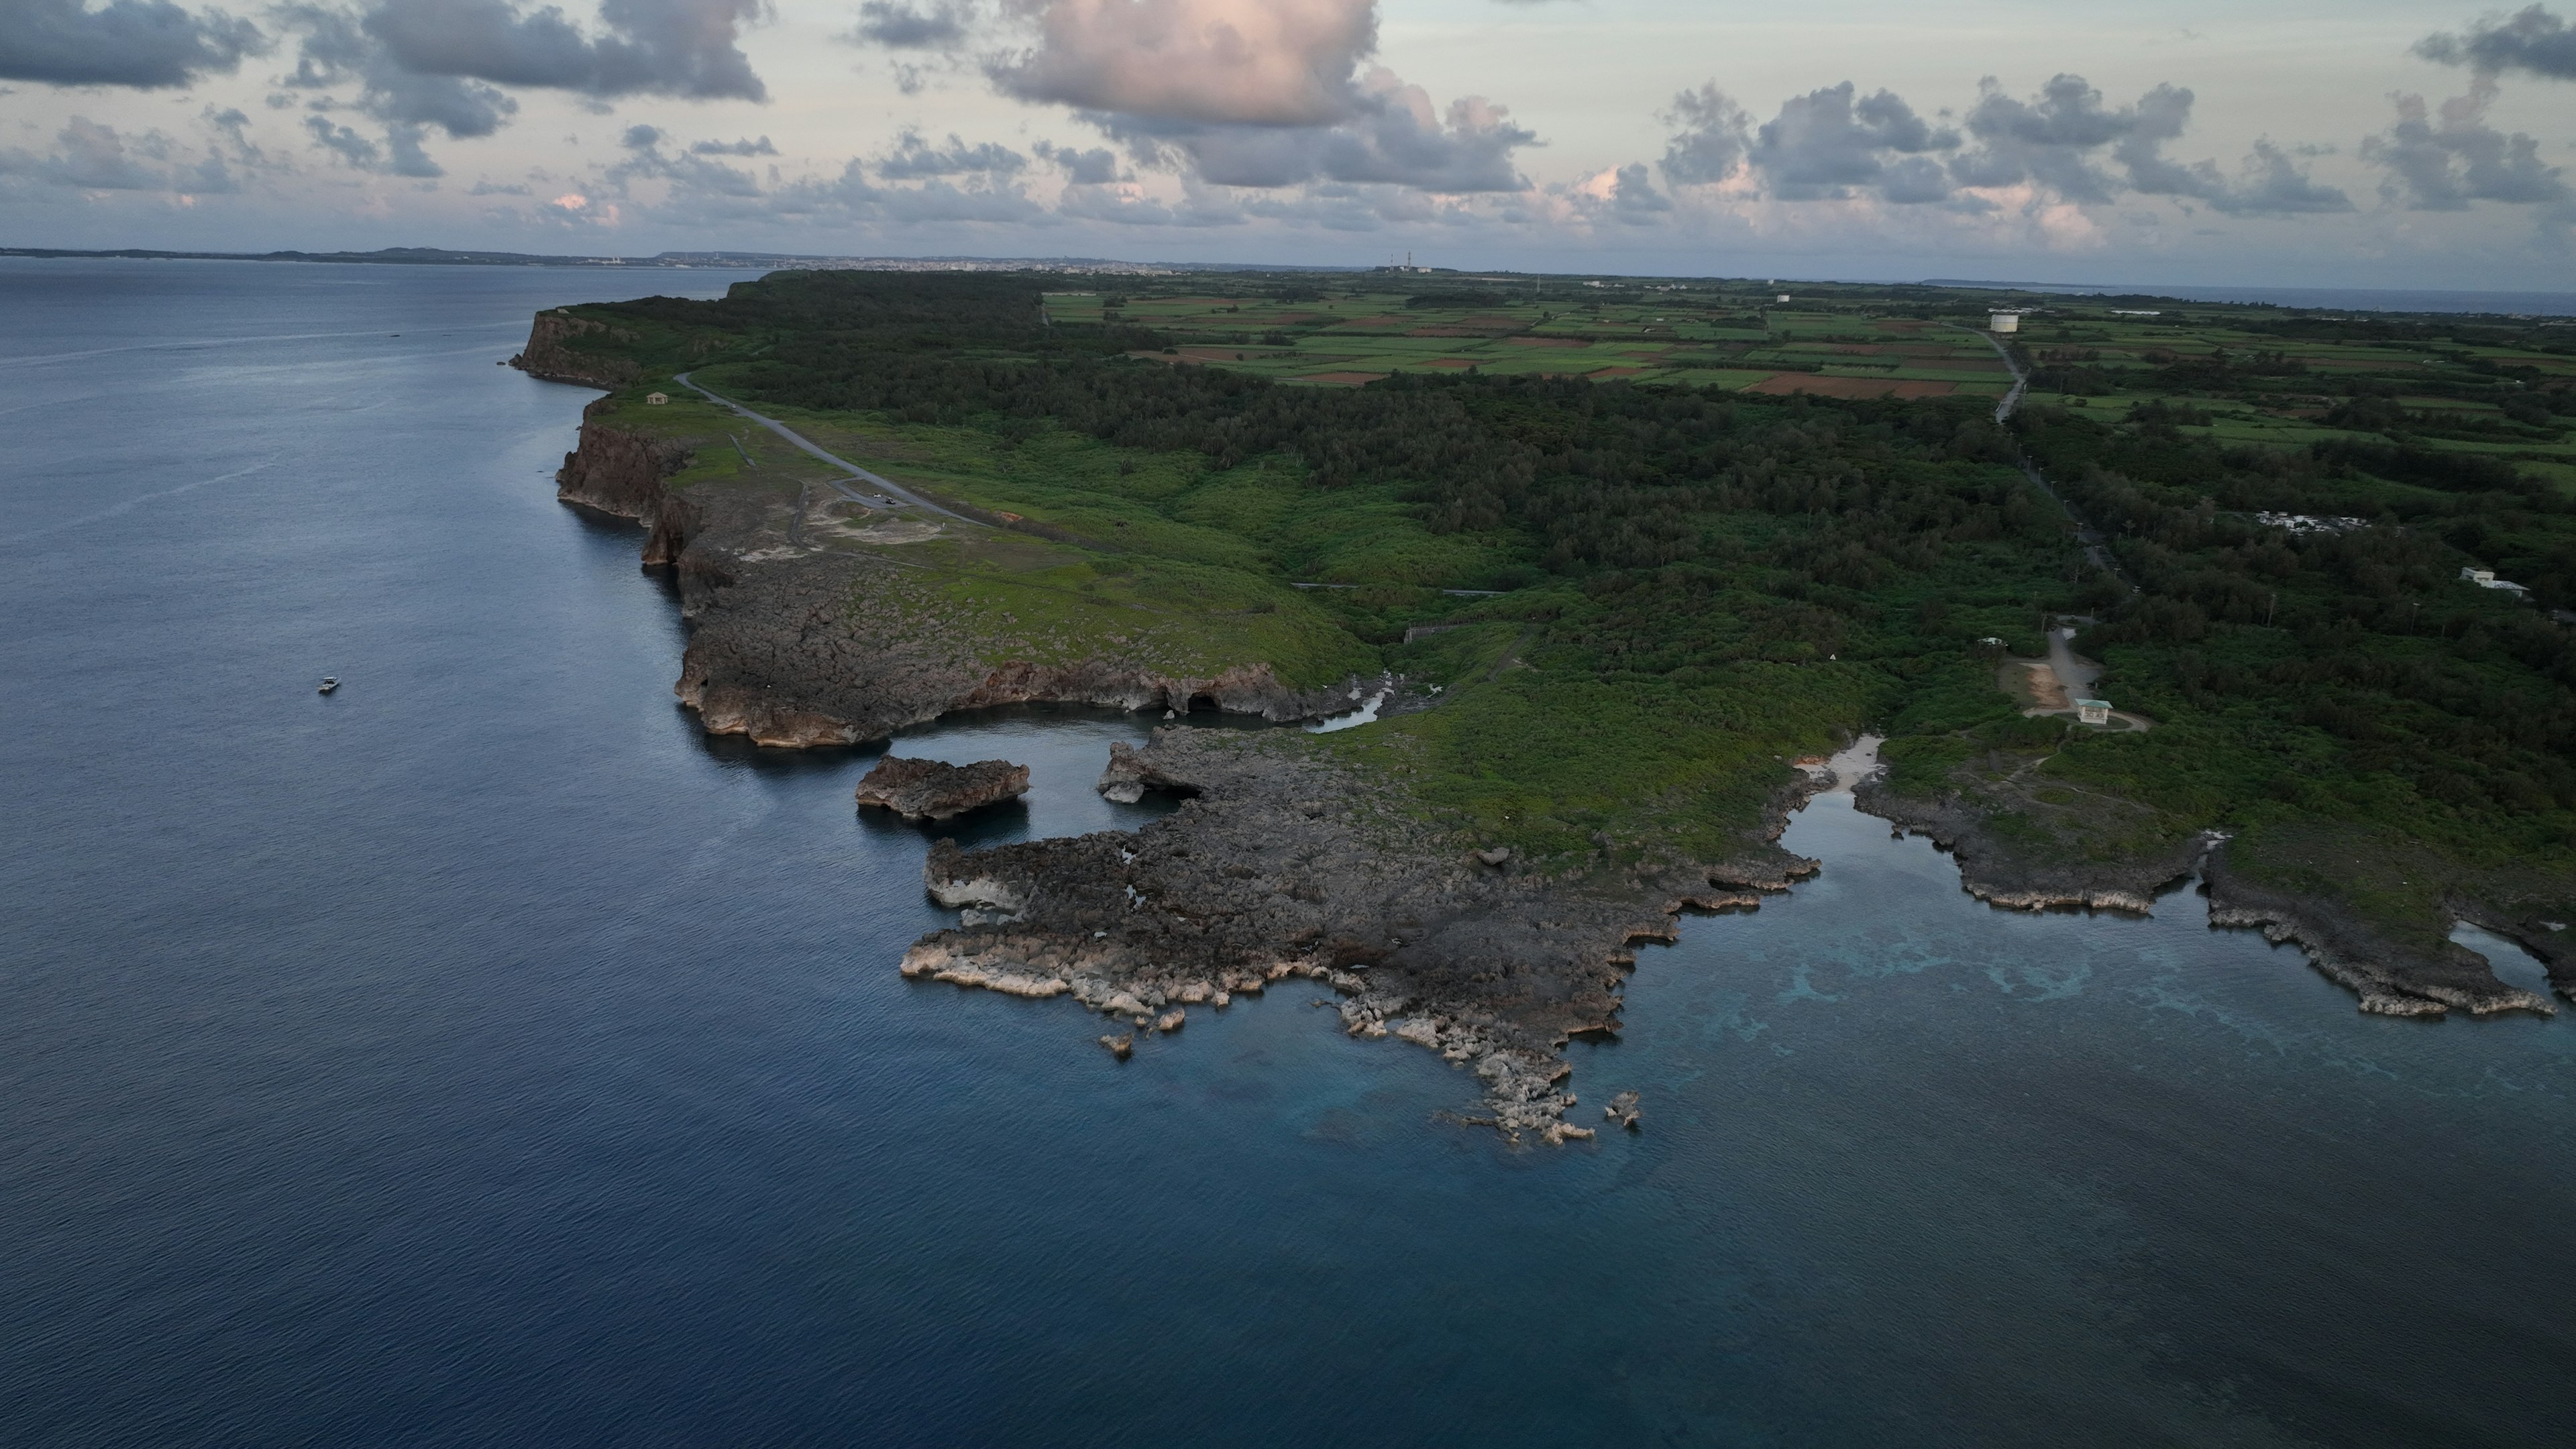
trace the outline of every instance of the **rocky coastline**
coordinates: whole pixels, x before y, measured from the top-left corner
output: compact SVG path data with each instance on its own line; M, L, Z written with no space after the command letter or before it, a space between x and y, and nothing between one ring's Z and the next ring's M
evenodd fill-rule
M1857 791L1859 807L1907 833L1924 834L1958 863L1963 890L1996 907L2021 910L2080 909L2149 913L2157 896L2198 876L2206 883L2211 926L2259 930L2274 943L2295 943L2319 972L2355 993L2360 1011L2376 1014L2437 1018L2454 1009L2480 1015L2519 1010L2554 1016L2556 1008L2547 998L2502 983L2482 956L2446 941L2437 952L2411 948L2320 902L2263 887L2229 864L2226 837L2207 833L2146 856L2099 862L2066 857L2038 860L1999 837L1979 803L1957 794L1932 801L1899 796L1873 780ZM2536 921L2498 930L2544 959L2556 990L2576 1001L2576 958Z
M613 340L632 340L629 335L605 323L579 317L559 309L536 314L527 345L507 361L508 365L545 380L565 382L612 390L637 380L643 371L632 359L621 355L588 353L566 345L587 334Z
M2433 952L2409 948L2321 907L2319 903L2263 887L2229 865L2223 850L2213 850L2205 868L2212 926L2257 929L2274 943L2296 943L2319 972L2356 993L2361 1011L2396 1016L2440 1017L2453 1008L2480 1016L2517 1009L2552 1016L2557 1008L2544 997L2502 983L2482 956L2446 940ZM2566 961L2535 950L2547 962L2552 982L2560 992L2576 1000L2576 973ZM2499 932L2521 937L2522 931Z
M1190 677L1110 657L1057 665L982 659L979 639L917 626L913 621L933 606L917 569L875 554L799 546L809 502L775 485L679 491L667 485L693 458L687 447L621 425L613 398L586 407L578 443L557 474L559 498L643 523L649 529L642 562L674 567L690 632L675 693L711 733L744 735L758 744L791 748L865 743L954 711L1031 703L1085 704L1128 710L1211 708L1282 723L1326 718L1349 707L1353 682L1306 691L1284 685L1267 665L1248 664Z
M904 976L1037 998L1069 996L1119 1027L1102 1041L1123 1058L1152 1034L1178 1030L1192 1006L1215 1010L1293 977L1331 987L1342 1028L1356 1037L1398 1039L1436 1052L1477 1079L1483 1112L1460 1120L1555 1144L1594 1135L1569 1121L1562 1048L1577 1034L1614 1032L1637 943L1676 940L1678 911L1750 906L1817 867L1774 846L1732 863L1672 867L1611 877L1531 872L1505 853L1464 844L1411 818L1385 784L1354 771L1300 734L1165 727L1141 750L1117 746L1098 787L1111 798L1134 799L1149 789L1182 796L1178 811L1135 832L1028 841L970 852L942 840L925 861L925 889L963 914L960 927L923 937L901 963ZM1634 1126L1632 1094L1619 1117Z
M942 840L925 861L925 889L962 918L914 944L900 965L905 977L1034 998L1070 997L1111 1021L1100 1043L1121 1060L1189 1018L1294 977L1328 987L1345 1031L1428 1048L1475 1077L1482 1111L1459 1119L1553 1144L1594 1135L1569 1121L1563 1046L1578 1034L1614 1032L1637 942L1676 940L1678 912L1750 908L1819 868L1774 844L1792 812L1836 782L1832 769L1811 769L1781 791L1737 858L1604 872L1544 873L1489 842L1462 841L1414 819L1394 782L1360 772L1301 732L1162 728L1145 748L1115 747L1098 788L1119 801L1162 790L1183 799L1177 812L1138 831L1023 842L968 853ZM1196 705L1285 723L1348 710L1353 688L1296 691L1255 663L1188 678L1108 658L1059 665L987 661L993 641L921 624L929 598L920 570L885 552L808 547L809 497L791 484L746 481L682 491L669 484L693 459L688 447L621 423L613 398L585 409L579 443L557 475L560 498L644 524L644 562L673 567L690 635L675 692L706 729L780 747L861 744L959 710L1040 701L1186 713ZM2158 891L2205 870L2215 925L2243 925L2301 944L2323 972L2359 993L2364 1010L2403 1015L2553 1009L2546 1000L2502 985L2472 952L2406 955L2307 903L2268 894L2228 872L2215 838L2187 840L2152 858L2112 862L2032 861L2005 845L1972 800L1906 800L1862 779L1858 806L1953 853L1968 891L2000 908L2149 910ZM537 375L609 385L576 373L544 316L519 362ZM2576 961L2562 948L2546 953L2557 989L2576 1000ZM1624 1093L1608 1120L1634 1129L1642 1114Z
M2151 856L2104 862L2060 858L2036 860L2002 842L1987 825L1987 812L1974 801L1957 796L1926 800L1896 795L1876 780L1863 783L1856 792L1859 809L1889 821L1900 833L1923 834L1958 863L1963 890L1999 908L2036 911L2075 908L2149 913L2158 894L2196 873L2215 841L2213 837L2195 837Z

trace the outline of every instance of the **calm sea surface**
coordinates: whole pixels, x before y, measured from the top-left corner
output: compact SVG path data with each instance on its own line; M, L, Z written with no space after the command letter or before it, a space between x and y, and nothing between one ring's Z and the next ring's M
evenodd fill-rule
M1754 915L1703 919L1640 959L1621 1043L1574 1049L1578 1092L1643 1091L1648 1131L1569 1150L1516 1151L1431 1116L1473 1101L1472 1081L1419 1049L1345 1039L1304 989L1239 1006L1114 1064L1077 1008L902 982L900 949L945 918L919 890L923 834L856 818L849 791L875 751L776 754L703 738L670 698L682 632L631 531L557 505L549 479L589 394L500 369L536 308L652 287L713 294L728 274L1 260L0 799L0 1440L13 1445L2564 1444L2575 1440L2576 1019L2391 1022L2179 892L2151 920L2001 914L1966 899L1947 860L1828 797L1791 829L1824 876ZM1027 807L978 828L996 840L1141 823L1088 790L1110 741L1143 737L1142 719L1023 713L923 731L906 750L1034 765Z

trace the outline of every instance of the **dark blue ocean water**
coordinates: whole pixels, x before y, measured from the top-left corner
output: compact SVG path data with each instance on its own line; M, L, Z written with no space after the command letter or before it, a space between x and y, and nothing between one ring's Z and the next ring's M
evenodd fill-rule
M901 947L944 919L918 889L922 834L857 819L848 793L874 751L785 756L703 739L669 696L682 636L631 530L556 505L548 479L588 394L498 369L537 307L615 294L600 272L0 261L0 620L0 800L0 1440L13 1445L2567 1444L2576 1434L2565 1369L2576 1353L2576 1020L2415 1023L2366 1018L2291 952L2208 927L2196 896L2170 896L2152 920L1999 914L1961 896L1948 861L1828 797L1792 827L1825 875L1754 915L1702 919L1640 961L1621 1043L1575 1049L1578 1092L1644 1091L1648 1131L1569 1150L1515 1150L1431 1116L1472 1102L1471 1082L1419 1049L1344 1039L1302 989L1209 1014L1117 1065L1079 1009L902 982ZM1029 714L929 730L906 749L1032 762L1037 790L987 838L1133 823L1086 788L1125 718Z

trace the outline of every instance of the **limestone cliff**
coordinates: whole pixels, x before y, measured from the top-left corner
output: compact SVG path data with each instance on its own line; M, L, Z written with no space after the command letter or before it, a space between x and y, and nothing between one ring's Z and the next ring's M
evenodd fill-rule
M650 530L642 560L648 564L676 563L696 525L696 511L691 503L666 487L665 480L687 466L693 454L684 444L631 431L610 420L618 413L613 400L602 398L585 407L577 449L567 454L556 476L559 498L642 523Z
M560 310L537 314L525 350L509 359L510 365L542 379L614 389L635 381L642 375L640 366L629 357L579 350L567 344L585 335L618 336L606 323L581 318Z
M675 692L710 732L742 734L765 746L798 747L862 743L955 711L1025 703L1070 703L1153 711L1208 708L1284 722L1322 718L1353 707L1356 680L1304 691L1283 684L1268 664L1245 662L1207 674L1180 674L1113 653L1065 664L1011 658L1013 641L931 624L943 602L919 569L879 551L814 546L823 528L810 491L751 477L679 491L668 484L694 457L689 445L630 425L611 398L587 407L577 446L557 474L559 498L645 523L644 563L674 565L691 633Z

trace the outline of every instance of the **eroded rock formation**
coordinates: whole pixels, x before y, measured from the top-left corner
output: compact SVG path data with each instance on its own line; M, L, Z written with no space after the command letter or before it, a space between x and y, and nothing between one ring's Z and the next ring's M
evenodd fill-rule
M1636 941L1674 938L1673 913L1688 904L1751 904L1749 891L1712 889L1707 868L1607 881L1536 875L1496 866L1417 822L1304 735L1164 728L1143 751L1117 746L1100 788L1123 799L1153 788L1185 795L1179 811L1138 831L1026 842L971 852L941 841L924 866L932 896L969 913L960 928L924 937L904 958L904 975L1031 996L1066 995L1135 1029L1177 1029L1182 1003L1221 1007L1293 976L1332 986L1343 1028L1360 1037L1392 1037L1435 1051L1474 1075L1485 1105L1481 1123L1554 1142L1591 1133L1564 1123L1562 1045L1577 1032L1613 1031ZM1774 863L1742 862L1723 873L1779 883L1814 870L1814 863L1782 852Z
M858 805L887 808L911 820L945 820L990 804L1019 797L1030 787L1029 767L1002 760L985 760L962 766L936 761L886 755L860 782L855 792Z

